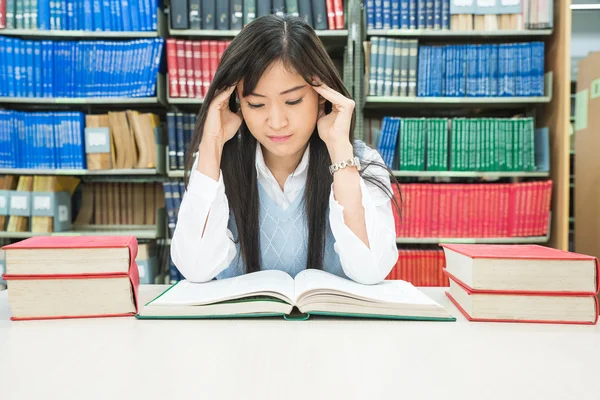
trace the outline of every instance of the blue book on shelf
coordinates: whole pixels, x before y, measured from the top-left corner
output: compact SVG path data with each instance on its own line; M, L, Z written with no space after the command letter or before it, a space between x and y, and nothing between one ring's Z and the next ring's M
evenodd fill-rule
M43 67L42 60L41 47L42 49L42 43L37 40L34 44L33 56L34 66L34 96L39 98L42 97L42 82L43 84L42 75L42 71Z
M137 0L130 0L126 1L122 0L120 3L121 7L120 13L121 13L122 26L122 30L126 32L128 32L132 31L131 12L131 3L135 2Z
M104 31L104 25L103 20L104 22L103 11L103 0L92 0L93 25L93 31Z
M535 129L534 148L535 146L535 159L536 167L537 171L544 172L550 171L550 152L549 127L543 127Z
M409 19L410 15L409 6L410 0L400 0L400 29L409 29Z
M383 15L383 0L374 0L375 18L375 29L383 29L384 20Z
M149 31L151 31L153 26L152 21L152 15L154 12L152 8L154 2L151 0L144 0L145 16L144 14L146 29L144 30Z
M141 31L142 29L141 30L140 15L141 17L140 8L141 2L138 0L129 0L129 7L131 23L131 30L137 32Z
M93 4L93 0L83 0L82 7L82 11L83 29L86 31L94 31L94 19Z
M544 67L544 42L537 41L532 43L531 55L532 61L532 77L533 81L532 86L532 96L543 96L545 92Z
M400 29L401 25L400 20L400 4L401 0L391 0L391 28L394 29Z
M367 29L372 30L370 29L375 29L375 17L374 0L366 0L366 11Z
M417 19L417 29L425 29L426 27L426 0L416 0L417 4L417 9L416 13Z
M150 19L151 23L150 30L154 31L158 30L158 20L157 16L158 2L157 0L152 0L150 4L151 8L150 13Z
M48 30L51 28L50 23L50 0L38 0L38 29L43 30Z
M419 49L418 61L417 74L417 97L423 97L427 96L426 89L426 85L425 83L427 79L426 72L426 59L428 52L429 46L420 46Z
M408 0L409 2L409 29L417 29L418 25L418 6L417 1L419 0Z
M493 96L498 96L498 68L499 64L498 51L498 44L491 44L490 47L490 95Z
M26 54L25 63L26 71L25 75L26 87L26 97L34 97L34 46L32 41L25 41L25 48Z
M444 30L449 30L450 28L450 0L441 0L442 5L441 18L441 28Z
M6 51L5 38L2 36L0 36L0 96L7 96L7 75L6 71L7 67Z
M434 0L433 3L433 29L436 30L440 30L442 22L441 23L442 17L442 6L443 0Z

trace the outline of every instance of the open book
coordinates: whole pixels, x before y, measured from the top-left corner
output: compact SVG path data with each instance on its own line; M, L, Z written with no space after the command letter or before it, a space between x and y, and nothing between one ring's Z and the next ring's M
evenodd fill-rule
M306 319L311 315L424 320L456 320L444 308L406 281L387 281L374 285L362 285L323 271L309 269L301 272L294 278L280 270L265 270L222 280L216 280L205 283L178 282L146 305L138 314L137 318L220 318L282 316L287 319Z

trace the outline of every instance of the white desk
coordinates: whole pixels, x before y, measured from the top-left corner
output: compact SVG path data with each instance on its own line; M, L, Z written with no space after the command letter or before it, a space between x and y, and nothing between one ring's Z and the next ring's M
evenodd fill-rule
M545 399L600 399L597 382L600 378L600 326L468 323L446 299L441 289L422 290L446 307L457 317L457 322L434 322L330 320L286 321L282 319L260 320L163 320L143 321L125 318L10 322L6 292L0 292L0 400L55 399L218 399L453 399ZM164 287L143 286L141 292L143 302Z

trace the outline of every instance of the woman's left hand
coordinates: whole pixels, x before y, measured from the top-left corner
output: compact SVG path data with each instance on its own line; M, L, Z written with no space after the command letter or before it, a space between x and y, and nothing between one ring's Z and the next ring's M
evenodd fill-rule
M337 143L349 143L349 134L353 112L355 107L355 102L326 85L319 80L314 80L320 86L313 86L313 89L325 99L332 103L332 110L329 114L325 114L324 103L320 105L317 126L319 135L328 147Z

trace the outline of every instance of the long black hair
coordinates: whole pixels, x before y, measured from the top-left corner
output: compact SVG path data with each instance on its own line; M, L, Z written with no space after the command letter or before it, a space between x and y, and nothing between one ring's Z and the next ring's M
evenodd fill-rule
M322 82L346 97L350 97L332 61L315 32L308 24L298 17L272 15L259 18L247 25L230 43L223 55L199 113L194 132L186 157L186 188L189 181L189 173L194 163L194 154L201 141L208 108L216 93L243 80L242 96L246 96L253 92L264 72L276 61L281 61L286 67L302 76L308 84L314 85L312 77L318 76ZM260 270L259 221L259 200L255 162L255 153L257 142L243 121L237 135L224 144L221 161L221 167L228 203L237 225L240 252L246 267L246 273ZM304 197L304 206L307 214L308 238L307 268L322 269L324 256L324 239L326 234L328 203L333 178L329 172L330 158L325 144L319 136L315 122L315 129L310 139L309 162ZM394 207L400 213L399 203L384 182L368 172L369 167L378 167L387 170L392 180L396 182L388 167L381 163L361 160L363 169L359 172L366 182L377 186L391 199ZM353 115L349 135L350 143L354 143L355 112ZM232 111L237 111L234 92L229 103ZM331 105L328 101L325 105L325 113L331 112Z

